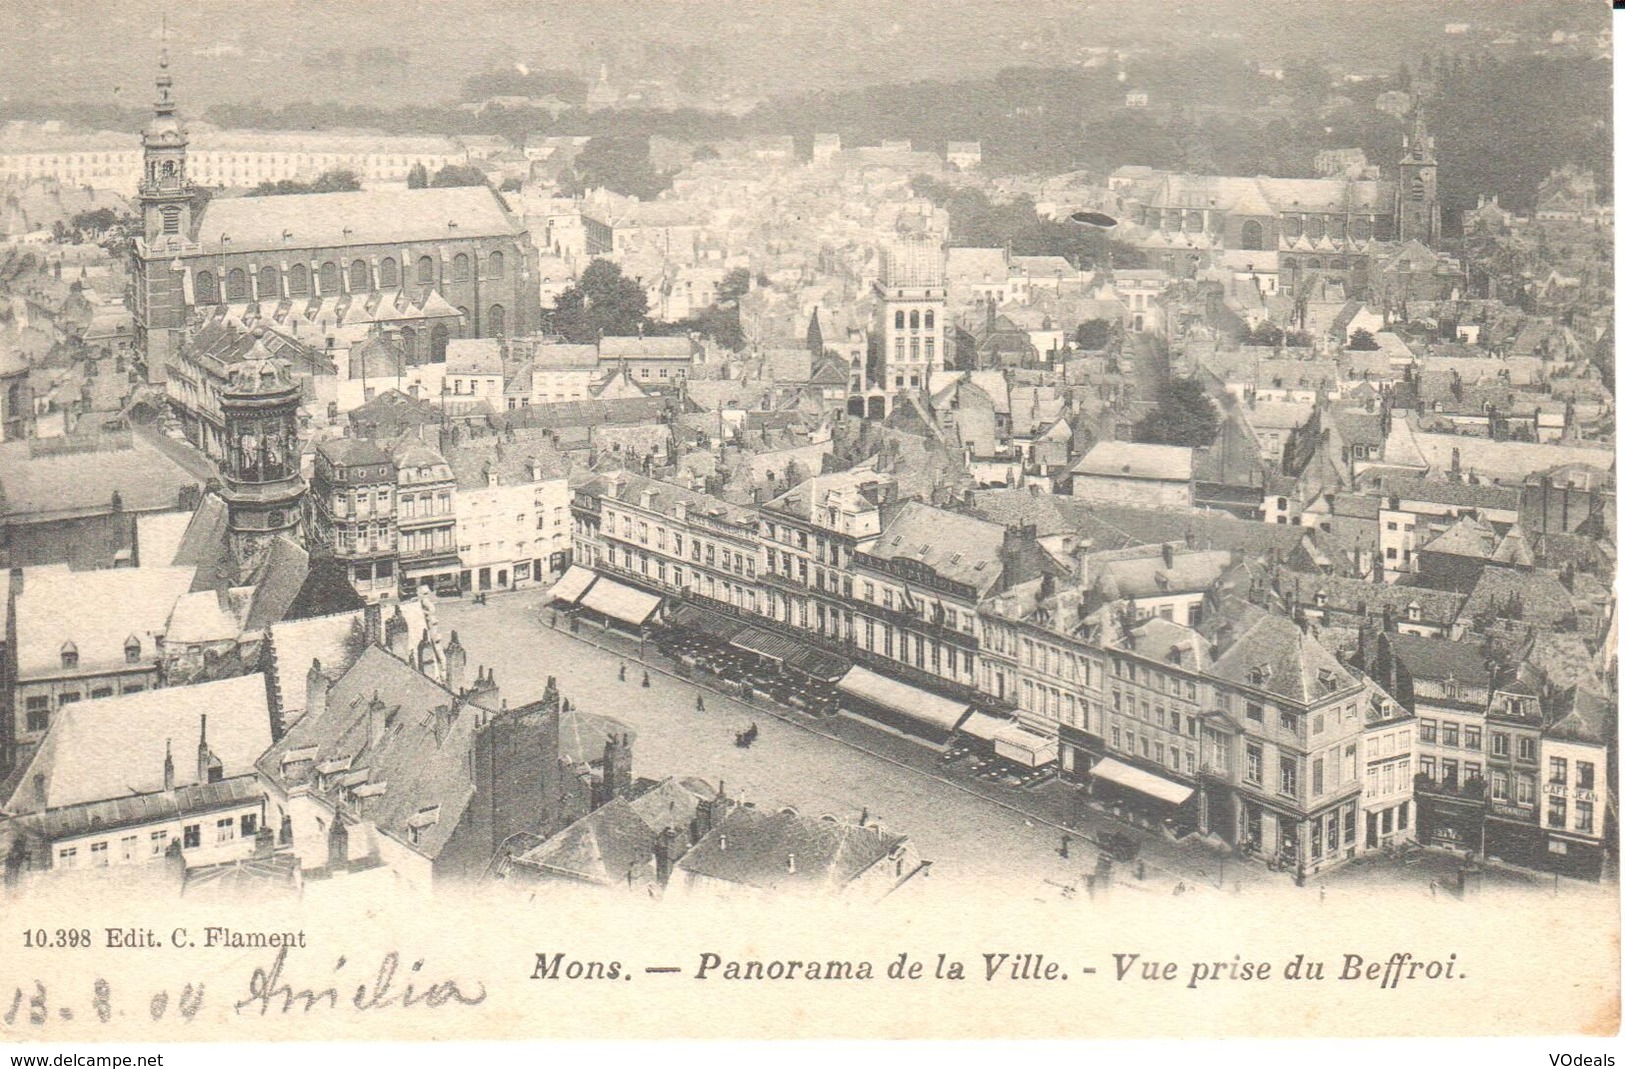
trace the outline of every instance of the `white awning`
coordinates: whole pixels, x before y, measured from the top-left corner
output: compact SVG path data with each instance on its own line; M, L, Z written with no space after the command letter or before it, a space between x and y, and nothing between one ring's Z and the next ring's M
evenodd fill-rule
M1037 768L1057 761L1058 744L1056 739L1013 723L1006 722L995 738L995 753L1004 758Z
M574 604L585 594L597 576L592 570L579 565L572 565L553 587L549 596L554 600Z
M1091 771L1093 776L1131 789L1172 805L1181 805L1194 793L1193 788L1182 785L1149 772L1108 757L1097 763Z
M661 599L656 595L650 594L600 576L581 600L582 606L632 625L641 626L658 607Z
M1011 721L994 717L978 712L972 712L959 726L959 731L970 736L987 741L995 741L1003 730L1012 725Z
M968 703L942 697L884 676L855 665L837 684L839 689L855 696L882 706L890 710L927 723L945 732L952 731L967 712Z

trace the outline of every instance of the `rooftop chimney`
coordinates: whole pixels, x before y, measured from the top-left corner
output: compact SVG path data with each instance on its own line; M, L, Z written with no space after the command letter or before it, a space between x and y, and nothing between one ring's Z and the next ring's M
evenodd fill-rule
M314 721L326 714L329 684L318 658L313 658L306 679L305 709L304 716Z
M1162 544L1162 556L1164 567L1171 570L1174 566L1175 546L1172 542Z

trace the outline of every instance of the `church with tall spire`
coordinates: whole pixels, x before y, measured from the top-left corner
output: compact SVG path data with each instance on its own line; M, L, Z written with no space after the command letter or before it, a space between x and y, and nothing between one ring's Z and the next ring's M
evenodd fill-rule
M333 373L331 354L380 334L398 346L409 366L443 361L450 339L534 334L540 327L537 251L523 223L490 186L418 189L383 187L355 191L248 197L206 197L188 173L188 135L178 109L167 51L160 62L153 114L142 136L142 171L137 200L143 226L132 250L133 312L138 347L150 383L163 385L190 441L221 461L232 443L221 402L230 385L230 364L269 351L291 361L295 379Z

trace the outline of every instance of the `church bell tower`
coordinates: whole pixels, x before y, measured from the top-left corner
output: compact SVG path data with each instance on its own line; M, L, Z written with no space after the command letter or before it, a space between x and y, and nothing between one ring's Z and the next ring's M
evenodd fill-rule
M228 512L228 545L239 576L247 576L259 566L276 535L285 535L299 543L302 530L306 485L301 473L297 414L302 395L286 364L270 356L258 342L249 357L231 367L229 384L220 397L227 449L221 467L223 496Z
M1439 239L1440 219L1437 190L1437 163L1432 135L1428 134L1423 106L1417 103L1412 129L1405 142L1404 153L1398 167L1398 238L1400 242L1416 240L1431 247Z
M133 309L137 346L147 363L149 378L169 364L186 321L187 309L182 254L191 235L194 189L187 176L187 134L176 114L166 50L160 60L154 113L142 135L143 162L136 200L142 219L142 236L134 243L132 273L135 282Z

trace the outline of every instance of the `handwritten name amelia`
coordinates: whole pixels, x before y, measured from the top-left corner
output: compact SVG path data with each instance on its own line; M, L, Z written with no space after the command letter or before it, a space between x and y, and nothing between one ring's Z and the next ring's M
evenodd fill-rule
M312 982L284 975L289 952L283 947L269 967L256 967L250 977L247 996L234 1003L235 1014L266 1016L351 1009L362 1012L384 1010L436 1009L450 1005L472 1006L482 1003L488 995L482 982L447 978L424 984L424 960L418 958L403 970L401 954L391 951L383 956L376 969L362 974L367 977L352 988L347 978L330 977ZM331 972L339 974L350 966L346 957L339 957Z

